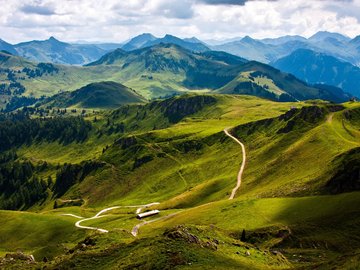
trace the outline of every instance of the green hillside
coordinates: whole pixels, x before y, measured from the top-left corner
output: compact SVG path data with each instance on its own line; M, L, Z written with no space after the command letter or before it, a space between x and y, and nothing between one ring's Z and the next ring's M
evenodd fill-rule
M138 94L133 90L128 88L121 84L113 82L101 82L99 83L93 83L74 91L70 92L64 92L51 97L45 100L42 103L43 106L48 106L60 108L76 107L79 108L94 108L107 109L116 108L122 105L126 104L137 103L142 103L146 100Z
M0 231L0 250L2 254L19 249L38 258L37 267L81 269L91 264L94 269L125 268L143 267L148 268L200 268L211 263L215 269L291 269L315 267L326 269L330 264L339 269L356 267L358 261L359 239L357 239L359 191L358 185L360 136L359 127L359 104L355 102L336 105L321 101L280 103L250 96L209 95L188 95L142 104L129 104L112 111L89 113L83 119L68 112L61 115L52 112L43 120L38 116L47 112L31 109L1 119L0 187L5 191L0 198L1 207L29 212L0 212L6 221ZM222 129L230 127L231 133L245 143L247 159L241 186L234 200L227 200L234 186L242 158L240 146L224 133ZM142 223L135 218L136 205L160 202L152 208L162 211L157 217L146 219L154 222L140 226L137 237L131 235L135 225ZM114 208L96 219L84 221L81 225L105 229L110 233L101 233L74 227L77 217L60 215L69 214L89 218L105 208L113 206L135 206L131 208ZM14 268L25 265L18 262L4 262L5 266ZM58 233L49 241L45 233ZM51 262L40 262L45 255ZM26 235L25 240L17 240L19 235ZM47 246L57 246L50 253Z
M267 65L256 62L248 62L242 66L238 76L233 80L218 90L219 93L236 94L249 94L268 98L273 100L286 101L313 99L317 98L337 102L341 102L349 100L350 96L336 89L332 89L331 87L322 87L310 86L290 74L284 73Z
M242 193L259 196L311 195L326 192L326 183L342 166L338 165L343 154L353 155L350 150L359 146L358 139L359 133L356 125L357 109L347 109L327 104L314 105L303 103L276 103L255 98L235 96L191 95L140 105L126 105L110 113L97 114L95 123L91 115L88 121L68 120L69 136L62 136L49 128L61 127L61 119L50 119L43 123L35 119L24 122L25 127L38 124L40 131L25 130L37 144L28 143L28 139L12 141L12 127L8 126L3 135L3 148L6 149L6 142L13 146L18 145L17 155L41 164L44 160L49 164L79 163L83 161L97 159L105 164L100 173L89 179L85 178L74 191L77 195L71 193L67 196L85 196L89 203L101 204L101 200L110 201L110 197L122 199L118 203L141 203L144 199L162 201L169 199L173 204L176 197L187 198L192 187L197 192L204 192L205 200L221 199L229 190L232 183L231 179L236 176L236 164L230 165L238 156L238 147L228 140L222 130L227 127L235 127L233 133L244 141L250 152L250 157L245 174L248 183L242 187ZM106 193L106 197L97 198L97 188L106 189L105 183L110 186L119 181L117 187ZM220 174L210 170L213 168L219 171L218 159L222 156L226 160ZM110 174L114 175L100 186L94 186L92 182L106 179ZM141 176L147 173L147 185L142 185ZM53 170L51 166L40 174L47 175ZM41 133L42 125L50 130L46 134ZM318 159L320 152L322 157L316 165L312 161ZM225 153L220 152L224 147L230 147ZM199 196L195 204L202 202ZM283 166L282 161L292 165ZM94 187L93 191L89 192L88 187ZM14 131L20 129L14 124ZM163 180L169 184L162 186ZM171 180L175 186L170 185Z
M63 254L69 245L74 241L79 241L86 235L84 231L77 231L73 225L72 219L68 217L56 215L29 213L31 212L0 211L0 215L3 225L0 231L0 237L1 241L0 254L3 254L7 252L17 252L18 249L22 249L25 252L31 252L34 256L36 260L40 261L45 257L52 259L56 256Z

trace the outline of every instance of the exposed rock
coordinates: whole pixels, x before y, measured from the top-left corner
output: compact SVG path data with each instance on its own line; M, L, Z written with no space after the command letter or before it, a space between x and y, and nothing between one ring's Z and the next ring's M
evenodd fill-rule
M346 108L342 105L341 105L335 104L337 105L327 105L326 108L331 112L335 112L340 111L345 109Z
M278 134L284 133L288 133L294 129L297 126L301 128L303 126L303 122L310 123L308 124L313 124L318 122L324 119L325 115L326 112L324 108L317 106L310 106L306 107L302 107L300 110L296 109L292 109L283 115L282 114L279 118L280 121L287 121L287 122L286 126L278 130Z
M284 114L280 116L279 115L279 120L283 121L281 120L287 121L293 117L299 110L300 109L292 108Z
M137 140L135 136L129 136L131 137L127 137L121 138L115 142L116 144L120 145L121 149L126 149L132 146L137 144Z
M74 252L79 253L81 251L83 251L91 247L96 245L96 241L95 239L90 237L86 237L83 241L79 242L76 246L68 251L69 254L73 254Z
M21 252L16 252L18 253L7 253L5 256L5 260L10 260L8 261L17 260L21 260L31 262L35 262L35 259L33 255L27 255Z
M165 231L164 234L167 237L174 240L180 239L184 240L188 243L199 245L201 247L203 247L214 250L217 250L217 244L214 242L210 241L206 241L206 242L202 240L197 236L189 232L188 228L180 225L178 226L177 226L173 229Z
M153 160L155 158L151 155L145 155L145 156L138 158L136 157L134 161L133 168L133 170Z
M198 95L200 96L191 96L178 98L174 98L166 100L159 104L164 108L164 113L171 123L175 123L179 121L185 117L189 115L195 114L197 112L201 111L205 106L214 104L218 100L211 96Z

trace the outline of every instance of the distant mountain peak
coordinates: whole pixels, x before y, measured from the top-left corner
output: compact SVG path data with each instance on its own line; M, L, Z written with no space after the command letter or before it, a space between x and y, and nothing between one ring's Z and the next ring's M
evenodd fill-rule
M155 36L150 33L143 33L139 35L134 37L131 39L130 39L129 43L132 42L139 42L144 41L155 40L156 38Z
M250 43L254 43L254 42L258 43L260 42L256 40L247 35L248 36L246 36L240 40L243 42Z
M181 39L175 36L168 34L166 34L161 40L166 42L168 41L172 42L170 41L176 41L181 40Z
M328 38L333 38L338 40L339 41L346 42L350 40L350 38L341 34L337 33L330 32L326 31L319 31L309 38L310 41L323 41Z
M248 35L246 35L246 36L241 39L244 40L255 40L252 38Z
M143 33L137 36L140 37L151 37L155 38L155 36L150 33Z
M204 44L202 41L195 37L190 37L192 38L184 38L183 40L187 42L194 43L199 43Z
M163 37L166 38L178 38L176 36L169 34L167 34Z
M47 40L44 41L46 42L55 43L68 44L57 39L53 36L52 36Z
M122 47L123 50L128 51L134 50L142 47L147 43L156 40L156 37L149 33L143 33L133 38L125 44Z

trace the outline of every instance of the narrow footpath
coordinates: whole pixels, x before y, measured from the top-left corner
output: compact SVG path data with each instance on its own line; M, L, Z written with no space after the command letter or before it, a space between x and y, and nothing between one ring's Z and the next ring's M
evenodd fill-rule
M246 152L244 144L235 137L229 133L228 128L224 129L225 134L231 138L239 144L241 144L240 145L242 149L242 156L243 158L242 163L240 169L238 173L237 180L237 184L235 188L233 189L229 199L230 200L234 199L235 196L238 189L240 188L242 179L242 175L245 167L246 161Z

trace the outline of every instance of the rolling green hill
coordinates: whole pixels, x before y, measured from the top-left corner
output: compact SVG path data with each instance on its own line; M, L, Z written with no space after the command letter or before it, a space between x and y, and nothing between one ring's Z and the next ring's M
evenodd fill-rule
M256 62L249 62L241 66L238 76L233 80L219 89L216 92L230 94L248 94L268 98L273 100L286 101L313 99L319 98L336 102L349 100L350 96L349 96L338 89L334 89L324 86L325 87L310 86L290 74L284 73L267 65Z
M122 105L126 104L137 103L141 103L145 102L145 99L133 90L126 87L118 83L112 82L102 82L98 83L93 83L74 91L70 92L64 92L56 95L43 101L42 104L44 106L48 106L60 108L76 107L79 108L90 108L109 109L116 108Z
M12 126L2 118L1 134L1 147L12 146L0 157L0 172L9 178L0 178L2 185L21 186L20 193L15 190L0 197L2 203L11 193L13 200L24 195L24 204L19 208L38 213L0 212L6 221L0 231L0 252L4 253L21 249L28 254L36 254L36 267L69 268L82 269L90 264L96 269L145 267L150 268L200 268L211 263L214 269L291 269L315 267L326 269L330 264L339 269L355 267L359 261L358 217L359 187L357 183L359 143L359 104L355 102L336 105L320 101L279 103L251 96L208 95L188 95L142 104L124 105L115 110L88 114L84 120L73 118L66 114L61 117L38 119L40 112L27 110L32 119L27 119L20 113L13 115ZM78 218L59 215L70 214L90 218L105 207L147 204L152 202L161 202L156 208L162 210L158 219L141 227L135 239L131 234L132 227L141 222L135 219L135 208L113 209L100 218L84 221L82 225L106 229L110 232L102 234L73 227ZM242 157L239 145L224 134L223 128L233 127L230 132L244 143L247 151L247 161L241 186L234 200L227 200L234 185ZM30 197L32 204L27 204L25 187L37 191L40 197ZM27 265L17 261L3 263L14 268ZM12 180L15 175L23 175L25 182L18 183ZM26 241L16 240L18 235L26 235ZM49 240L48 235L56 232L58 236ZM11 136L14 132L19 135L28 132L28 136ZM40 262L45 255L51 262ZM17 235L11 233L19 223ZM50 179L45 184L40 179ZM49 250L48 245L57 247Z

